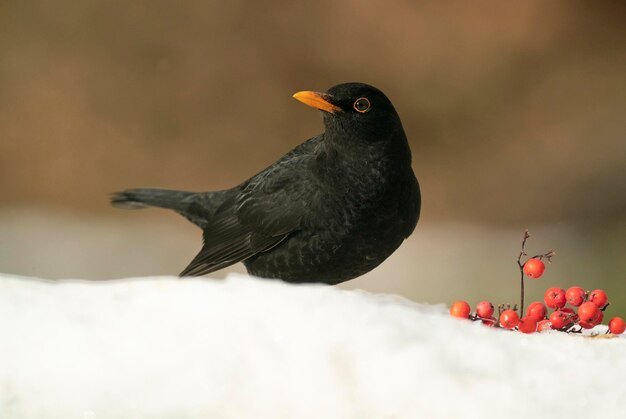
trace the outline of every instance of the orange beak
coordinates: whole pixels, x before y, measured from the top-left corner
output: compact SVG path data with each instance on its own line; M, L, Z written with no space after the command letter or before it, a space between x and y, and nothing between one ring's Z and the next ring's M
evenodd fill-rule
M344 111L339 107L330 103L327 99L328 95L322 93L310 91L302 91L292 95L295 99L307 105L320 110L334 114L339 113Z

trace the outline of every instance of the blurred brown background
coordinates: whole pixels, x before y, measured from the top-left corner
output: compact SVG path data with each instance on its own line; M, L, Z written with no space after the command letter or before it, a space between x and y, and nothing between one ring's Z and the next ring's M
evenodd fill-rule
M448 302L460 298L515 302L518 297L515 260L524 228L531 228L530 252L539 253L555 247L558 255L540 282L530 284L528 301L539 298L548 286L604 287L615 304L607 314L626 314L626 3L555 1L418 2L322 1L291 2L119 1L6 1L0 7L0 272L49 277L109 278L135 275L176 274L199 250L200 232L177 215L157 210L126 212L108 207L108 192L130 187L151 186L193 190L227 189L264 168L293 147L322 130L321 119L315 112L290 98L298 90L323 90L342 81L363 81L379 87L392 99L402 118L413 149L415 170L423 191L423 216L413 237L379 269L344 286L399 293L417 301Z

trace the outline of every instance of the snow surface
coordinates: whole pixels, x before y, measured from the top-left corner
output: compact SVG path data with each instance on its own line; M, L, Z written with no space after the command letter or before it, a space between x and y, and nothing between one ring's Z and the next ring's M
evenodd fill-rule
M488 328L476 323L450 318L445 307L415 304L400 297L314 285L293 285L232 274L225 280L160 277L95 282L77 280L55 281L0 275L0 415L1 419L242 418L443 418L504 417L509 418L582 417L623 418L626 395L626 338L594 339L557 333L527 335Z

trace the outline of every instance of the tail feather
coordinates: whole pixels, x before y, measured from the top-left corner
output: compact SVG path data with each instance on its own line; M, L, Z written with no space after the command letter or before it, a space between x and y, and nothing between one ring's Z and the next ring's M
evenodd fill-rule
M140 189L131 189L120 192L113 193L111 196L111 204L116 207L126 209L139 209L152 206L153 207L167 208L179 211L184 210L184 206L186 206L185 199L193 195L193 192L180 191L163 189L142 188Z

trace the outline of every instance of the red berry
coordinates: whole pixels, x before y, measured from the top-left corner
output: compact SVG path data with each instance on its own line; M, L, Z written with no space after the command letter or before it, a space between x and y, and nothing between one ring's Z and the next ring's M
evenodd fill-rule
M626 324L624 320L622 318L618 317L613 317L609 322L609 332L615 334L623 334L626 329Z
M559 309L563 312L567 314L574 323L578 321L578 317L576 313L573 309L568 307L563 307L565 308Z
M495 317L491 316L491 317L482 319L482 323L487 326L492 327L497 323L497 319Z
M601 323L601 322L603 318L603 312L599 309L594 317L594 318L588 321L581 320L579 323L582 327L586 329L590 329Z
M547 308L543 303L539 302L533 302L528 306L526 316L534 318L538 322L546 318Z
M563 311L557 310L551 314L549 319L551 323L551 327L554 329L561 329L573 323L569 315Z
M546 319L539 321L537 324L537 332L542 332L550 329L551 328L551 324L549 320L544 320Z
M492 303L488 301L482 301L477 304L476 311L476 313L479 317L484 318L491 318L494 312L494 307Z
M564 307L566 303L565 291L561 288L556 287L552 287L547 290L544 296L544 300L547 306L554 309L558 309Z
M597 325L592 322L582 321L583 320L579 321L579 324L582 328L587 329L591 329Z
M581 326L583 322L592 324L597 318L598 314L600 310L597 305L589 301L582 304L578 309L578 315L580 320Z
M585 292L583 288L576 286L569 288L566 292L566 299L569 304L576 307L580 306L584 302L585 296Z
M539 259L531 258L524 264L523 269L524 274L529 277L537 279L541 277L545 270L545 266L543 262Z
M468 303L464 301L455 301L450 308L450 314L455 317L462 318L469 318L470 311L470 307Z
M594 304L600 308L604 308L608 303L608 297L605 291L600 289L599 289L592 291L589 295L589 301L593 302Z
M523 333L533 333L536 331L537 327L537 321L533 318L529 316L524 316L519 322L518 326L518 330Z
M507 329L511 329L515 327L519 324L519 316L516 311L508 309L502 312L499 320L502 327Z
M602 310L601 309L598 313L598 314L594 320L594 323L597 325L602 323L604 315Z

